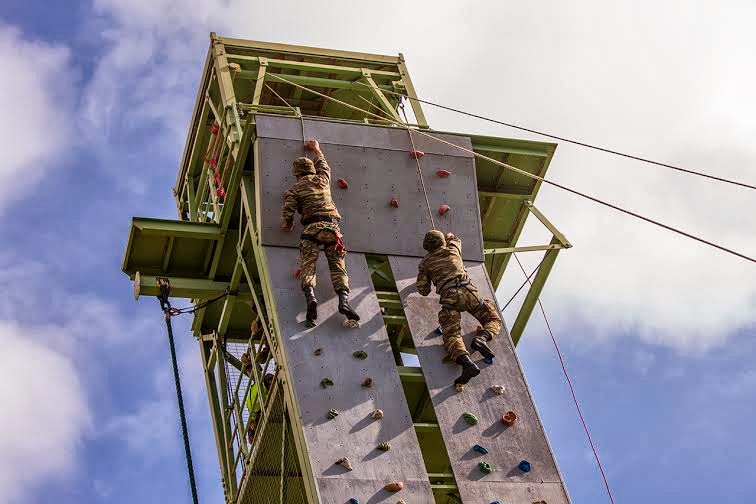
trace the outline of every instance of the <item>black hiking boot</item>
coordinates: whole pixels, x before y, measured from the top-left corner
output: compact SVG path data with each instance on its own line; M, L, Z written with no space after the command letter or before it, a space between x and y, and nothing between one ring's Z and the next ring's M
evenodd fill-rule
M359 321L360 319L359 315L354 310L349 303L348 295L348 291L344 290L338 291L339 302L338 311L342 314L346 316L348 320Z
M470 346L473 350L481 353L484 358L490 360L496 356L487 344L490 339L487 334L483 332L479 332L473 339Z
M456 359L456 363L462 366L462 373L454 382L455 385L462 385L466 384L473 378L480 374L480 370L478 366L470 359L469 355L463 355Z
M304 290L307 306L307 312L306 317L308 321L314 322L317 318L317 300L316 300L313 287L305 287Z

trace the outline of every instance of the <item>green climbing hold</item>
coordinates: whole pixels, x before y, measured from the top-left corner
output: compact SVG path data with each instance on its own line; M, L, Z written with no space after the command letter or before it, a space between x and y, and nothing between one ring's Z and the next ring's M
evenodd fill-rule
M467 412L466 411L463 415L464 420L470 425L475 425L479 422L477 418L474 414Z
M356 350L353 354L354 357L361 360L365 360L367 358L368 354L365 352L361 350L357 351Z
M480 462L478 466L479 466L480 471L486 474L490 474L493 470L490 464L486 462Z
M377 449L383 451L387 451L391 449L391 447L390 443L386 442L382 442L384 443L380 443L377 447Z
M339 414L338 410L334 409L330 409L327 415L329 419L333 419L337 417Z
M325 389L326 388L329 386L333 386L334 384L334 382L328 377L324 377L320 382L320 386Z

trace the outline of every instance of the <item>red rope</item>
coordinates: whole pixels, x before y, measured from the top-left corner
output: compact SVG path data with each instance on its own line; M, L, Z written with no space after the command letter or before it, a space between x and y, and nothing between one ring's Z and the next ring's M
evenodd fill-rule
M549 333L557 354L577 411L600 472L611 503L615 503L613 495L596 447L595 446L586 421L583 414L576 395L575 389L566 367L565 362L556 339L552 330L542 303L539 296L537 300ZM528 283L532 285L527 273L516 254L513 254L524 275L528 278Z

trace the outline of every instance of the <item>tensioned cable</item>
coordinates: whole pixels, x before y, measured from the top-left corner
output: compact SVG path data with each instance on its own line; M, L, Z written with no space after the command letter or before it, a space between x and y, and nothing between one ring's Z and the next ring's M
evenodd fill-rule
M502 314L504 311L511 303L519 293L530 281L532 277L540 268L542 264L546 258L546 253L543 257L539 263L529 275L527 275L525 280L522 284L501 309Z
M544 308L539 296L537 300L549 333L557 354L577 411L591 448L599 469L611 503L614 504L614 499L602 464L596 447L595 446L587 424L578 401L572 381L566 367L565 362L556 339L554 335ZM516 254L512 253L523 273L527 277L527 273ZM528 278L527 282L532 284Z
M306 142L304 117L302 113L297 111L297 109L291 105L280 95L270 86L266 82L265 86L278 98L296 114L300 117L301 125L303 148L306 154L307 149L303 146Z
M741 258L756 264L756 259L747 255L666 224L618 206L595 197L526 171L515 167L440 138L434 136L421 130L415 130L416 134L422 135L471 154L477 158L486 160L492 163L533 179L543 182L556 187L617 211L639 219L680 235ZM292 82L275 74L268 74L269 77L277 79L352 109L385 120L386 118L311 89ZM408 126L392 119L387 120L398 126L408 128Z
M426 100L409 96L405 94L389 90L382 89L383 92L403 97L415 101L471 117L498 124L564 142L626 158L688 174L697 176L749 189L756 190L756 185L725 178L694 170L688 169L678 166L665 163L607 148L572 139L525 127L447 106ZM369 85L355 80L356 83L367 87Z
M418 175L420 181L429 215L432 227L435 231L436 228L426 188L423 175L421 169L419 157L412 135L411 129L408 126L406 129L408 133L412 148L412 156L415 160L417 165L417 169Z

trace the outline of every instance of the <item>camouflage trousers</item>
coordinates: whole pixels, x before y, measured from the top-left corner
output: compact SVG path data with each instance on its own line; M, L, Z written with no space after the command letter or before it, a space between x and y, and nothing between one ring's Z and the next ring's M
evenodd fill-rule
M442 330L444 346L450 358L454 361L461 356L469 354L461 334L461 312L468 312L480 322L482 330L488 340L498 335L502 327L502 320L494 303L489 299L481 300L476 289L472 284L467 286L448 288L442 293L440 301L442 308L437 315Z
M349 281L345 264L346 250L337 250L340 233L338 226L328 223L314 223L305 227L300 244L300 275L302 288L316 287L316 267L321 245L323 245L329 268L331 280L335 291L344 290L349 291Z

